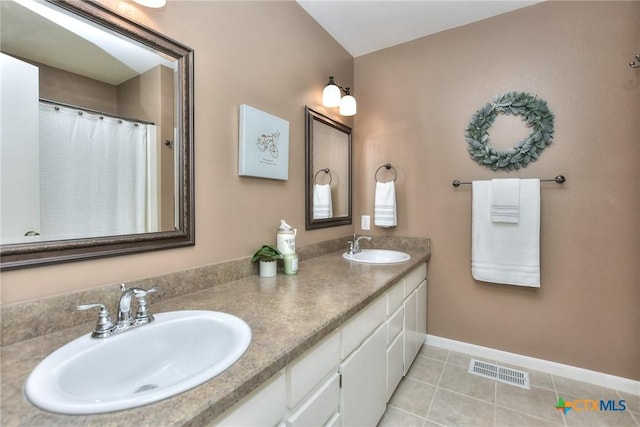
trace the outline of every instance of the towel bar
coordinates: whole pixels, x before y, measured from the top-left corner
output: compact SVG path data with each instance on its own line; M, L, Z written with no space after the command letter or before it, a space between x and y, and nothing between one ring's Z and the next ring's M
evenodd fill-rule
M563 184L566 180L566 179L563 175L559 175L552 179L542 179L539 181L544 182L555 182L558 184ZM473 183L469 182L460 182L459 180L455 180L451 183L454 187L458 187L461 185L469 185Z

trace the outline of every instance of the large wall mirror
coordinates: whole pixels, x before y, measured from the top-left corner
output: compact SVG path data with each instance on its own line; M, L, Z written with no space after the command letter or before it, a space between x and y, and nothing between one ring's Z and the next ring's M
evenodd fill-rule
M1 159L0 266L3 270L194 244L193 149L193 50L154 31L135 23L96 3L72 0L2 0L0 4L1 117L0 154Z
M349 127L307 107L305 111L306 121L306 150L306 229L312 229L352 224L352 129Z

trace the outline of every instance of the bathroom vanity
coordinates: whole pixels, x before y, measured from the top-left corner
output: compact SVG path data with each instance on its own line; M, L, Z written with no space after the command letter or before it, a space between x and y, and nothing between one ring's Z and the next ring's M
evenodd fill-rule
M426 337L426 312L427 306L426 283L427 268L424 262L411 270L404 278L399 280L387 291L323 340L294 361L212 424L212 426L269 425L283 425L294 427L313 425L336 426L376 425L386 409L386 404L411 365Z
M253 339L246 353L231 367L210 381L166 400L133 409L103 414L77 416L54 414L40 410L29 403L23 395L24 382L31 371L46 356L64 344L91 331L93 324L76 326L2 346L2 418L5 425L122 425L132 423L154 425L233 425L255 422L261 425L307 425L311 423L338 426L360 424L375 425L385 409L386 402L417 354L426 332L426 273L430 250L401 248L412 256L410 260L399 264L375 265L353 263L342 258L342 250L301 261L299 275L264 278L253 275L213 286L202 283L202 290L162 301L149 301L154 313L178 310L212 310L226 312L242 318L251 327ZM201 281L196 270L184 274L184 280ZM68 307L88 301L69 301ZM125 358L113 363L127 363Z

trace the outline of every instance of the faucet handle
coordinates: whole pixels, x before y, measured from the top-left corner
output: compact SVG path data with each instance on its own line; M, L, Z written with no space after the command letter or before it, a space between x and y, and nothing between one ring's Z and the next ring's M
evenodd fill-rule
M95 308L100 308L97 322L95 327L91 335L94 338L103 338L108 336L112 334L116 327L112 320L109 312L104 304L96 303L92 303L90 304L80 305L75 308L81 311L89 310Z
M147 296L147 294L156 292L160 289L156 287L147 290L140 288L132 288L135 297L139 299Z
M138 307L136 315L136 323L146 323L150 322L155 319L148 309L147 302L146 298L148 294L153 293L158 291L158 287L155 287L147 290L139 288L132 288L133 293L136 298L138 302Z

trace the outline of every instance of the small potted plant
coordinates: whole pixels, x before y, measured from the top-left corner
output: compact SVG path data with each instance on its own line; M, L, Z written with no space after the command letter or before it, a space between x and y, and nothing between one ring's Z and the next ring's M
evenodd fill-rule
M252 262L260 261L260 277L275 277L277 270L277 259L283 259L283 254L276 248L272 246L268 245L264 245L256 251L252 258Z

